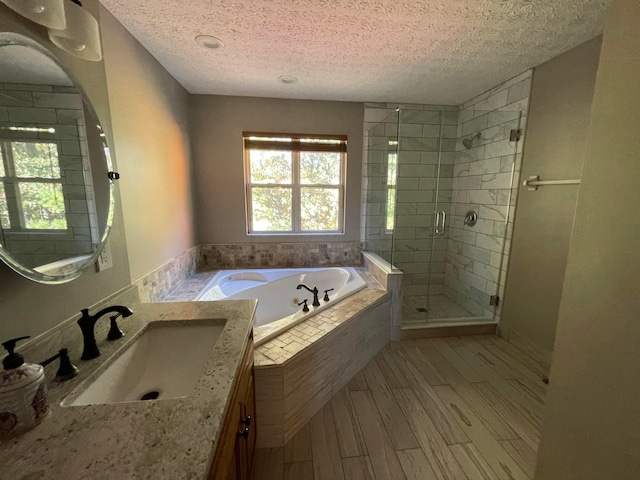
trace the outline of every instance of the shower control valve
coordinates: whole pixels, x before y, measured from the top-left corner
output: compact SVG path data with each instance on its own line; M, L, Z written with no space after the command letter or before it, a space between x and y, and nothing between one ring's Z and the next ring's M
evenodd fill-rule
M329 292L334 290L334 288L330 288L332 289L324 290L324 296L323 300L326 302L329 302L330 300L328 293Z

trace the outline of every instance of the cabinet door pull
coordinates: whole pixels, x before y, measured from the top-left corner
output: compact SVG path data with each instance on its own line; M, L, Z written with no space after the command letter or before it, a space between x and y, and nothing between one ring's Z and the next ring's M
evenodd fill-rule
M247 426L250 426L252 421L252 417L249 415L247 415L243 420L242 418L241 423Z
M239 432L238 431L238 435L246 439L247 438L249 437L250 429L249 427L245 427L244 429Z

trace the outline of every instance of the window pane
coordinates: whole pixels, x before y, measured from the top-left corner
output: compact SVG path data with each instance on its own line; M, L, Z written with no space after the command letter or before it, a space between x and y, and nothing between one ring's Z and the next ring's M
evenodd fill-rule
M301 224L302 230L309 231L321 231L326 230L335 231L339 229L339 190L335 188L301 188Z
M11 144L16 175L23 178L60 178L60 171L58 159L58 151L56 143L32 142L12 142Z
M305 184L332 185L340 185L340 153L310 152L300 152L300 183Z
M386 221L386 230L394 230L395 206L395 199L396 189L391 187L388 191Z
M62 189L62 185L57 183L18 183L25 227L31 229L66 229L67 225L65 213L64 200Z
M10 229L10 223L8 207L5 191L3 183L0 183L0 227L4 229Z
M290 188L272 187L254 187L252 190L252 204L253 224L252 231L292 231L292 191Z
M288 151L256 150L250 150L250 183L257 184L292 184L292 153Z

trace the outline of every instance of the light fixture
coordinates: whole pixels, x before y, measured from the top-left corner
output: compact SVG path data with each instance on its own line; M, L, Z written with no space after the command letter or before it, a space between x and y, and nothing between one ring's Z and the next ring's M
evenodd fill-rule
M298 82L298 78L292 75L283 75L277 78L280 83L287 84L294 84Z
M206 48L211 49L217 49L221 48L225 45L219 38L209 35L199 35L195 37L195 41L200 45Z
M63 50L73 55L89 61L100 61L102 57L98 22L87 10L83 8L79 0L64 0L66 23L65 29L49 29L48 34L51 41L57 46Z
M10 8L22 16L40 25L54 29L64 29L66 25L65 15L64 0L0 0Z

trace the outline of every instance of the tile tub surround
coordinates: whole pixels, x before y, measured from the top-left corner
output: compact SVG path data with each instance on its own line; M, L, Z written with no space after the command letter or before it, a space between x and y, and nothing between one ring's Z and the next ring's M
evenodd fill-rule
M390 302L387 294L370 303L376 295L364 290L353 296L361 296L360 311L356 312L357 303L353 305L354 310L347 312L348 318L326 318L324 323L295 327L279 337L258 348L255 355L256 363L255 371L256 393L257 443L259 448L283 446L362 368L389 342L389 322ZM301 350L298 346L307 341L311 343ZM277 363L272 357L278 358L282 363ZM320 317L326 312L321 312L315 317Z
M138 279L132 282L138 289L140 300L143 303L159 302L166 298L180 283L193 276L195 272L200 246L196 246L175 257L168 262Z
M402 319L402 292L404 276L403 272L398 269L392 267L385 259L374 253L362 251L363 265L367 272L374 277L377 282L391 294L391 306L390 339L393 340L400 338L400 326Z
M360 264L361 242L341 242L278 243L217 244L204 244L199 246L198 265L198 270L213 270L243 268L274 268L338 266L355 266Z
M98 342L103 354L96 359L85 362L77 361L80 371L78 377L60 384L48 382L52 413L38 427L18 437L1 441L2 461L0 465L0 478L62 478L69 479L90 478L94 479L131 478L206 478L248 335L251 331L255 301L240 301L144 304L137 307L135 314L121 323L127 334L122 342ZM226 319L225 326L207 365L207 373L200 378L193 394L184 398L155 401L74 407L60 407L60 401L109 359L117 350L122 349L150 322L158 320L186 320L190 319ZM75 362L78 357L78 347L74 347L71 357ZM55 372L53 364L46 369Z
M381 289L370 273L360 272L368 283L367 287L344 300L335 306L317 314L257 348L255 354L255 362L258 447L281 447L299 431L329 400L340 389L389 342L391 327L391 294Z

